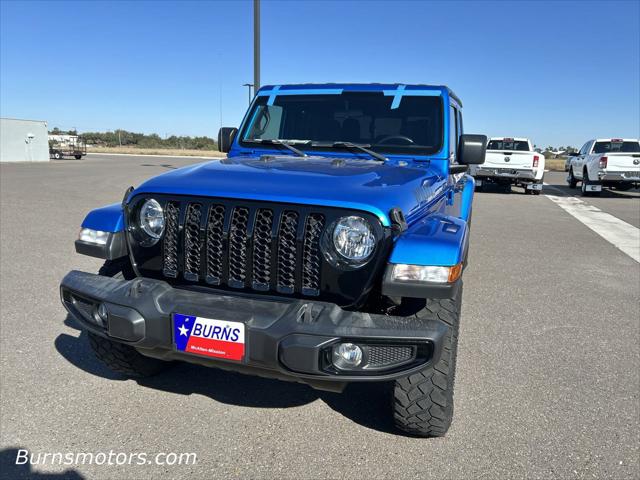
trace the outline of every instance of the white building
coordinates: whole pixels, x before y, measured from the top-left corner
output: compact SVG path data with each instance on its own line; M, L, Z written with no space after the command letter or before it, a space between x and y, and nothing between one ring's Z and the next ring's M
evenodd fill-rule
M49 150L48 141L47 122L43 121L13 119L5 118L0 118L0 162L42 162L49 161Z

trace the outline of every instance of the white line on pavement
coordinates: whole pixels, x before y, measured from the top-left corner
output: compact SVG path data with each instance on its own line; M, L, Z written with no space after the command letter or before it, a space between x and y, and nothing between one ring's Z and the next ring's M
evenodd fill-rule
M551 195L544 195L564 210L640 264L640 229L623 221L612 215L602 211L595 207L585 203L577 197L562 197Z

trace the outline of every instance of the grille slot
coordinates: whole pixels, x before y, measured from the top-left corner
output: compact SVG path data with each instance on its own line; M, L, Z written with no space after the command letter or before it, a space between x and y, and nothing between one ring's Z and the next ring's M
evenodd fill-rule
M278 267L277 290L284 293L293 293L295 286L296 254L296 234L298 226L298 212L288 210L282 213L278 235Z
M275 291L286 294L301 294L307 296L320 296L323 257L320 248L320 239L327 224L326 214L315 212L307 207L296 208L292 206L239 204L224 200L195 199L182 201L168 200L165 205L165 231L161 245L161 269L163 277L204 283L240 289L251 289L255 291Z
M184 277L188 280L195 281L199 280L200 263L202 243L200 232L200 225L202 213L202 205L197 203L192 203L188 205L185 218L184 239Z
M215 205L210 207L206 232L206 250L207 254L206 273L205 279L207 283L217 285L221 284L223 263L223 242L225 211L224 205Z
M179 206L174 202L167 202L165 209L165 230L163 242L163 273L166 277L177 278L178 274L178 246L179 214Z
M229 286L240 288L245 287L247 253L247 249L249 210L244 207L236 207L233 211L230 228L229 245Z
M305 222L303 250L302 277L302 292L306 295L319 295L319 286L320 277L321 257L319 244L321 232L324 228L325 220L324 215L311 213L313 214L308 215Z
M268 209L257 209L254 231L253 262L253 274L252 287L257 290L268 290L271 278L271 259L272 241L273 211Z

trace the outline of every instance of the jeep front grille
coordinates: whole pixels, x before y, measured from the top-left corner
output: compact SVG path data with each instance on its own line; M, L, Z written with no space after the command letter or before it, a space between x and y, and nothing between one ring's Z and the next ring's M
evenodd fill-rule
M138 276L165 280L174 287L236 292L242 295L273 295L297 298L307 298L334 303L342 307L352 308L364 305L371 294L377 295L376 285L384 271L393 243L392 230L384 227L376 216L366 211L344 207L298 204L256 200L158 194L138 194L126 206L127 241L134 268ZM365 264L356 268L346 265L334 250L330 231L340 218L351 215L363 216L370 224L376 237L376 247L371 259ZM145 200L153 197L161 204L165 214L165 230L160 240L154 243L139 227L140 210Z
M165 208L165 232L162 241L162 272L165 277L177 279L182 274L185 280L242 289L246 288L262 291L274 290L286 294L299 293L312 296L319 295L321 280L321 265L320 238L325 227L325 216L318 212L299 211L289 207L279 208L198 202L186 202L168 201Z

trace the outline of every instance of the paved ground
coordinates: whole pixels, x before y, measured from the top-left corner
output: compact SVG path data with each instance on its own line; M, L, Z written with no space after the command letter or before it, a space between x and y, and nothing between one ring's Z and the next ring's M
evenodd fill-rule
M604 189L600 197L589 197L587 201L590 204L640 229L640 209L637 201L629 201L629 199L639 199L639 192L636 188L628 191L619 191L615 189ZM562 172L548 172L545 176L545 182L554 188L546 189L545 192L554 195L575 195L580 196L579 189L570 189L566 183L566 173Z
M387 419L386 401L377 396L378 387L351 387L342 395L321 393L300 385L243 376L184 364L161 377L141 382L126 380L109 372L94 359L83 334L68 321L58 298L58 281L71 268L96 271L100 261L74 254L73 242L84 214L91 208L120 200L126 188L162 171L197 161L193 159L91 156L82 161L61 161L43 165L1 165L1 185L0 447L1 473L6 479L43 472L64 472L64 478L156 478L160 475L194 478L240 477L291 478L349 477L358 478L638 478L640 474L640 265L546 198L496 192L479 193L475 206L470 265L466 274L454 424L445 439L426 440L394 434ZM58 452L197 452L198 464L187 466L14 466L16 449L28 449L31 453ZM585 201L635 226L640 226L640 192L613 193ZM562 186L563 174L549 174L547 193L560 196L575 193Z

